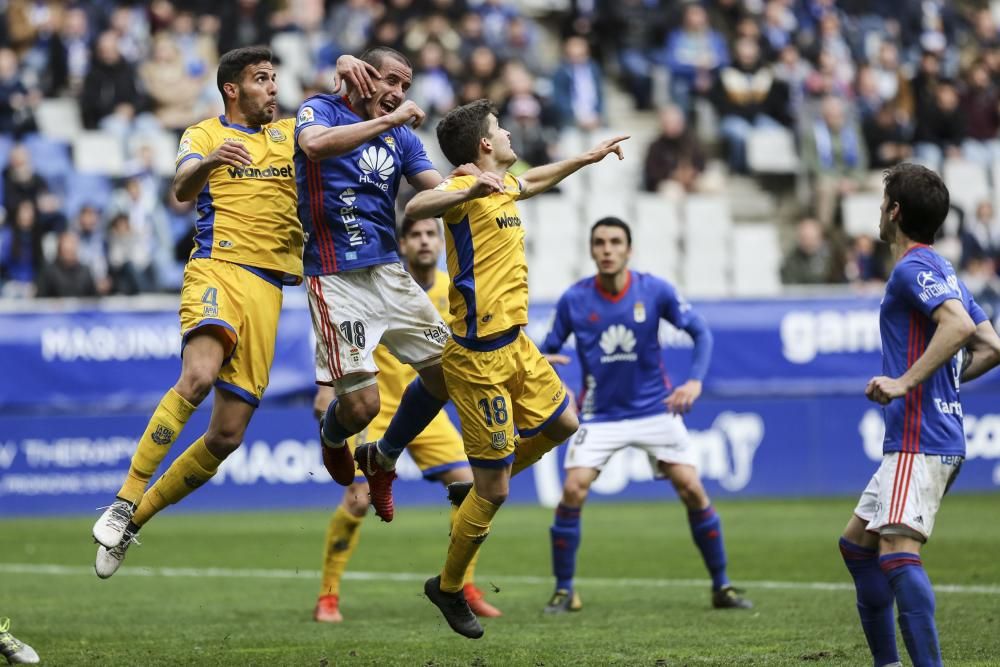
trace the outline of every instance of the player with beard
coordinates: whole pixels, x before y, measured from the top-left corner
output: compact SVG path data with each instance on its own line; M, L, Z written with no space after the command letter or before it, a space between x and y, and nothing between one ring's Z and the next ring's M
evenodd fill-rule
M332 477L345 487L353 483L356 467L346 440L361 431L380 413L380 398L376 378L379 369L372 353L381 342L397 360L415 369L418 376L406 389L395 414L379 442L357 446L354 457L366 478L376 515L389 522L394 514L391 491L395 462L405 447L435 418L448 396L441 369L441 354L450 332L431 300L400 263L395 231L396 196L403 176L419 191L436 187L442 180L410 126L417 128L425 117L423 110L404 98L412 80L412 68L405 56L385 46L367 50L360 59L369 65L361 74L362 84L351 86L346 96L318 95L305 100L298 112L295 133L295 159L300 218L307 234L304 257L310 308L317 341L316 384L332 386L336 396L325 410L321 428L323 460Z
M284 285L301 284L303 233L296 212L296 191L293 146L294 118L272 122L277 105L277 86L271 52L265 47L245 47L225 53L220 60L216 81L225 104L225 113L187 128L180 141L172 189L180 201L196 200L198 215L194 248L184 274L181 297L182 365L179 380L162 398L139 441L126 478L116 498L93 526L93 537L99 544L95 566L99 578L114 575L140 528L160 510L179 501L211 478L223 460L239 446L248 424L268 384ZM197 406L215 387L215 396L208 430L182 453L147 492L147 484ZM352 58L338 63L338 74L351 80L359 64Z

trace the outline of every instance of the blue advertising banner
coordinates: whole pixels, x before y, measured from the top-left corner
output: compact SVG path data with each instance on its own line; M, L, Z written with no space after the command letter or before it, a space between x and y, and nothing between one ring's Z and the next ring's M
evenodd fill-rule
M701 474L713 496L754 496L859 495L879 464L883 427L880 409L859 396L744 399L706 399L699 402L687 421L699 454ZM148 418L144 413L109 416L35 418L0 415L0 516L93 513L96 507L108 504L124 478L135 443ZM335 508L343 490L330 480L321 463L316 424L308 407L260 409L254 418L243 446L224 463L215 479L172 510L230 510L304 507ZM964 402L969 456L953 492L996 490L1000 485L1000 409L995 401L977 394ZM663 482L655 481L647 457L635 449L618 453L594 485L592 499L636 500L662 498L673 494ZM562 447L512 483L511 501L556 504L561 493ZM396 488L398 512L405 515L407 505L445 503L443 488L423 480L414 463L406 456L399 464ZM205 428L209 411L202 408L191 421L180 441L188 443ZM161 470L186 446L177 444Z

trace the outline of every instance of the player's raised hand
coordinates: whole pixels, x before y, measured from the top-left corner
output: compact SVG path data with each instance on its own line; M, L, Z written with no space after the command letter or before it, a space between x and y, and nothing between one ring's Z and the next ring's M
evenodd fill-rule
M866 387L865 394L868 399L882 405L886 405L895 399L905 396L907 390L904 384L900 380L884 376L876 376L871 379Z
M569 356L561 354L544 354L545 359L549 361L550 364L555 365L567 365L571 363L571 360Z
M676 414L684 414L690 411L693 404L700 396L702 392L702 383L697 380L689 380L677 388L663 401L671 413Z
M414 101L406 100L390 114L393 124L398 127L409 123L414 130L422 124L426 117L425 113Z
M477 177L475 182L468 188L469 199L473 199L490 196L495 193L502 193L506 189L502 177L492 172L481 172Z
M204 158L206 163L215 166L226 165L236 167L248 166L252 164L252 159L248 150L239 142L227 140L210 153Z
M353 56L345 54L338 58L332 84L334 94L339 92L345 82L353 89L358 91L363 98L370 98L375 92L374 79L381 79L381 75L375 67Z
M630 138L630 135L619 135L602 142L588 152L588 160L592 163L598 162L608 155L612 153L616 154L619 160L625 159L620 143Z

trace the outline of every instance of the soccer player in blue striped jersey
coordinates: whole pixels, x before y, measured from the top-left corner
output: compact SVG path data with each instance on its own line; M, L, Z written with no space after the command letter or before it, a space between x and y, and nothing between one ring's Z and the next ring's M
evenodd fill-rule
M361 85L352 86L346 96L318 95L303 101L296 118L294 159L298 190L298 214L306 234L304 261L310 308L317 341L317 384L333 386L337 398L330 403L321 426L324 464L337 482L347 487L354 481L355 465L345 440L364 429L381 410L373 351L382 342L397 359L415 369L419 377L407 388L395 416L379 442L357 447L354 457L368 481L372 503L379 518L391 522L394 513L391 490L395 461L405 446L433 420L448 397L441 369L441 354L450 331L426 293L401 266L396 240L395 200L403 177L419 191L436 187L442 180L413 131L425 118L422 109L404 98L412 80L412 68L404 55L388 47L374 47L360 57L367 64L360 74Z
M666 280L627 268L632 246L631 230L623 220L611 217L598 220L591 228L590 247L598 272L570 287L559 299L552 328L540 347L552 363L565 364L570 360L558 352L572 333L585 379L580 404L581 425L565 456L566 480L551 532L553 570L556 578L555 591L545 610L548 614L580 610L583 604L573 586L576 556L581 537L581 511L590 487L613 454L631 446L645 450L656 473L669 479L687 509L692 535L712 578L712 605L717 608L749 608L753 605L729 583L721 522L700 481L697 469L697 455L681 417L699 397L712 352L712 336L705 322ZM662 368L662 350L658 334L661 319L688 333L694 341L694 358L689 380L672 390Z
M920 549L930 536L942 498L958 475L966 450L959 385L984 373L1000 362L1000 338L950 264L930 247L949 210L949 193L939 176L922 166L903 163L885 172L879 231L881 241L891 244L897 263L888 281L879 316L884 374L870 379L865 392L868 399L884 406L885 430L882 463L867 485L840 540L840 551L856 586L858 612L876 667L899 665L892 608L895 603L907 651L915 667L933 667L943 664L935 622L934 592L921 562Z

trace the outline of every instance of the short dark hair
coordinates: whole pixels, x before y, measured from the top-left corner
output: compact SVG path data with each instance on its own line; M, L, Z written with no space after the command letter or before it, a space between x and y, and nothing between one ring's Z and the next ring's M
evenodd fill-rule
M906 236L920 243L932 244L938 231L943 224L950 210L950 199L948 190L941 178L934 172L924 166L912 163L898 163L883 173L884 190L890 206L894 203L898 203L900 211L899 227Z
M455 166L475 162L478 156L480 140L488 136L489 123L488 118L490 114L497 116L497 110L489 99L480 99L454 109L445 115L437 126L436 131L439 144L447 159Z
M408 216L404 217L398 231L398 238L402 239L406 237L415 225L417 223L423 220L431 220L435 222L435 226L440 230L437 224L437 221L430 218L413 218Z
M631 230L628 224L619 218L611 216L598 219L592 226L590 232L590 242L593 243L594 234L597 228L602 227L615 227L623 230L625 234L628 246L631 247L632 243L632 239Z
M412 64L404 54L390 47L384 46L376 46L368 49L363 52L359 59L371 65L377 69L381 69L382 64L386 58L398 60L412 70Z
M225 102L226 99L224 88L225 83L238 83L242 75L243 70L248 66L257 64L261 62L270 62L274 59L271 50L264 46L249 46L231 50L222 55L219 62L217 73L217 87Z

